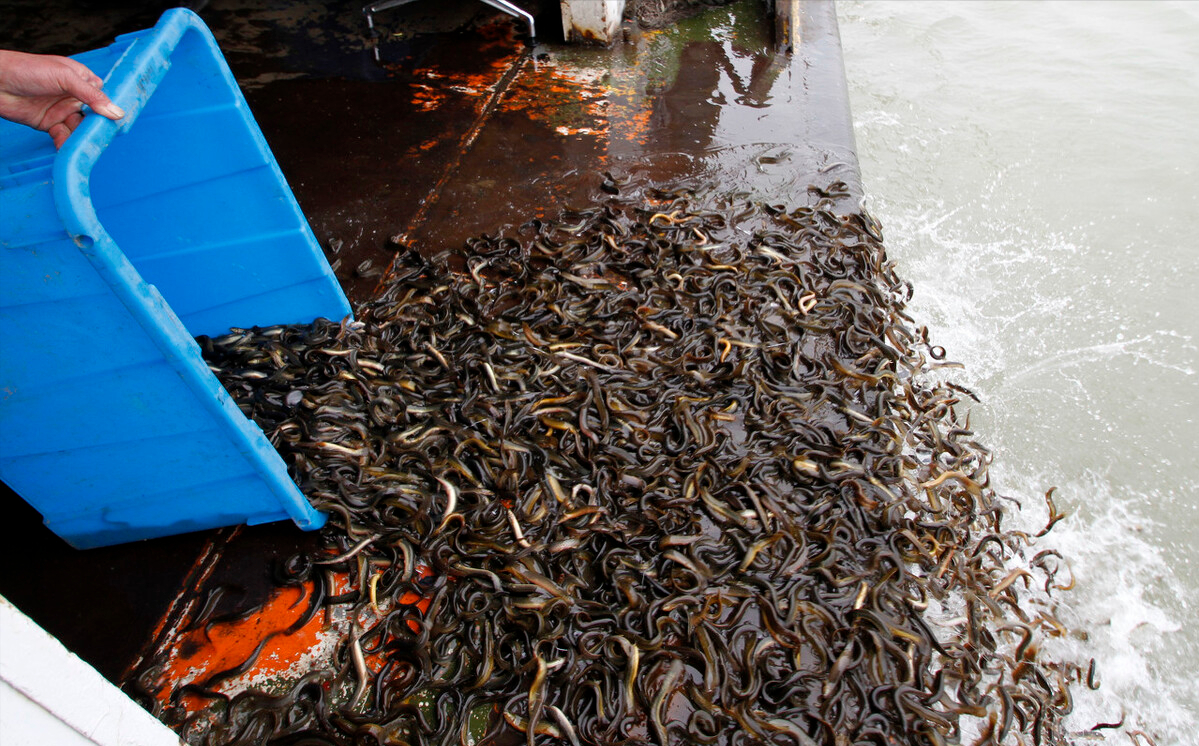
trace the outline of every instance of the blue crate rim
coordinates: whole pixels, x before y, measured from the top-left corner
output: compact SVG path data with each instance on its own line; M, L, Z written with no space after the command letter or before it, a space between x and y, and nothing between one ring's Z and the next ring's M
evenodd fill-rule
M258 427L243 416L200 357L199 349L176 316L153 287L146 284L101 223L90 200L90 175L97 161L117 135L130 129L170 66L164 62L187 33L199 33L215 48L219 48L211 32L196 13L182 7L166 11L153 28L119 37L115 43L130 43L105 79L105 93L127 113L121 121L113 121L87 110L81 124L55 156L53 171L53 192L59 215L69 236L193 391L210 394L197 398L218 421L226 423L225 431L237 448L251 459L269 488L279 500L279 508L302 530L321 529L328 516L312 507L289 476L281 458ZM255 142L273 164L273 158L260 132L254 127ZM158 323L165 310L173 323L175 335ZM239 90L227 68L222 70L233 90ZM242 422L229 420L231 406ZM246 107L239 95L238 105Z

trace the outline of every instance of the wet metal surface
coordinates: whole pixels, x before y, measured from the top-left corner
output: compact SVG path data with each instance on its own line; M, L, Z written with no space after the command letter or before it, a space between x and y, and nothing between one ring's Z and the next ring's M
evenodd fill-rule
M745 2L713 9L667 30L634 32L626 42L609 49L558 47L538 49L522 66L473 146L463 153L454 178L429 199L435 200L425 220L399 234L425 253L458 246L469 236L588 201L596 192L605 170L657 184L685 178L729 185L763 196L793 197L809 184L846 179L860 195L839 55L830 75L822 71L823 59L791 58L772 51L768 25L760 3ZM813 20L813 39L837 31L818 28Z
M352 301L368 299L402 243L427 254L460 249L467 238L593 201L607 172L642 183L666 183L685 178L717 183L777 202L802 203L807 185L847 181L854 195L861 195L832 4L805 4L803 43L791 58L772 49L764 4L753 0L708 9L665 30L628 28L612 48L574 48L550 40L528 47L522 23L473 0L414 3L377 15L380 36L370 38L358 3L212 1L199 9L219 41L278 162ZM209 671L216 662L196 663L196 635L186 622L214 597L230 611L276 607L280 599L265 596L271 564L307 539L291 526L276 525L212 532L81 553L68 548L24 513L16 530L32 543L6 555L1 592L108 677L117 679L144 654L170 656ZM67 54L109 44L113 35L150 26L164 6L152 3L107 4L104 8L17 0L0 0L0 47ZM557 2L522 0L547 38L559 24Z

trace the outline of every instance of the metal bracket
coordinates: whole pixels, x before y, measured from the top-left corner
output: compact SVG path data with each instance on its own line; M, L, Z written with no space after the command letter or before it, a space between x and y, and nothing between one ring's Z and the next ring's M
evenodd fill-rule
M515 17L523 19L528 25L530 37L530 43L535 43L535 25L533 16L508 0L479 0L482 2ZM378 12L406 4L415 0L380 0L364 7L363 12L367 20L367 25L373 38L378 38L374 23L374 14ZM380 54L376 44L375 50L376 60Z

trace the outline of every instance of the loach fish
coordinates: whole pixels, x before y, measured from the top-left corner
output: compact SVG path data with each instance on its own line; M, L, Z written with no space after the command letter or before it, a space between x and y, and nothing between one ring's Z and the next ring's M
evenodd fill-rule
M169 702L202 689L218 715L175 722L184 739L208 744L307 743L453 743L682 744L957 744L965 717L977 719L977 743L1065 744L1071 684L1097 685L1094 670L1049 659L1041 642L1066 630L1030 598L1070 587L1054 575L1069 563L1054 550L1019 563L1035 537L1003 529L1004 504L987 480L991 455L975 440L961 402L970 392L929 373L946 355L904 310L911 287L896 276L873 217L834 210L848 192L843 183L809 191L807 203L789 208L694 185L649 187L608 175L600 202L467 242L466 255L399 253L378 296L356 308L356 320L244 330L198 341L207 362L238 405L266 432L314 504L332 514L318 548L287 562L289 583L315 579L325 591L310 603L356 624L331 661L313 661L325 688L304 677L283 695L220 689L247 664L210 676L200 685L177 681ZM331 570L348 569L353 592L334 594ZM1061 518L1050 493L1048 530ZM155 682L150 660L137 682Z

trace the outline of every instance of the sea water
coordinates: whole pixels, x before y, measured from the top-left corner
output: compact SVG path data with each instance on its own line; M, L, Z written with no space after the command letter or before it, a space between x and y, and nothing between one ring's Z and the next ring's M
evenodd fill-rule
M1199 625L1193 614L1199 592L1199 121L1199 2L902 2L842 0L837 7L868 209L884 224L888 252L916 289L911 311L962 368L953 377L981 398L973 407L972 428L993 449L992 486L1025 506L1018 520L1034 531L1045 525L1047 488L1070 515L1039 543L1069 557L1077 583L1058 613L1082 635L1052 641L1047 651L1061 658L1097 662L1099 691L1078 687L1069 726L1083 743L1103 733L1108 743L1130 743L1129 731L1144 730L1160 745L1199 743ZM1124 729L1092 732L1092 725L1117 721L1125 715Z

